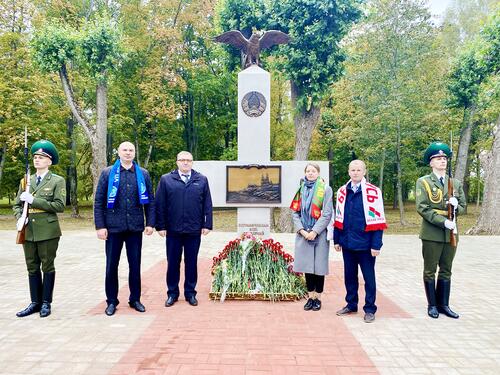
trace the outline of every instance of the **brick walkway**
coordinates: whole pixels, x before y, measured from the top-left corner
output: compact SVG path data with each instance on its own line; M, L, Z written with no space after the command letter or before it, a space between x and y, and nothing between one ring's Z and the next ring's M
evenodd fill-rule
M20 320L14 314L28 303L27 279L22 253L14 243L14 232L0 231L0 290L4 298L0 312L0 374L309 374L349 374L354 373L409 374L497 374L500 370L500 310L499 297L500 237L462 237L455 263L451 304L462 316L458 321L444 317L434 320L426 316L425 296L421 284L421 257L419 240L413 236L385 236L383 253L377 261L378 305L377 321L372 324L363 323L363 312L347 317L337 317L334 312L342 306L344 293L340 254L332 253L331 275L327 277L322 311L302 311L304 301L276 303L237 301L216 302L208 300L210 259L234 233L212 233L203 240L200 257L199 306L191 307L183 299L170 308L164 308L164 242L156 235L145 239L143 251L143 301L148 311L141 315L128 307L127 267L125 255L120 266L120 305L114 317L104 316L104 244L96 239L94 232L65 232L56 261L57 274L52 316L44 320L35 315ZM292 251L293 235L279 234L274 237Z

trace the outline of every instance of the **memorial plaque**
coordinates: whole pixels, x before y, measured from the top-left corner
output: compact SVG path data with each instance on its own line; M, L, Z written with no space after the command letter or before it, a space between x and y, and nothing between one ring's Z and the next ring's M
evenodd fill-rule
M258 204L267 203L281 203L281 166L264 166L247 165L245 166L227 166L226 203L241 203L250 204L254 203Z

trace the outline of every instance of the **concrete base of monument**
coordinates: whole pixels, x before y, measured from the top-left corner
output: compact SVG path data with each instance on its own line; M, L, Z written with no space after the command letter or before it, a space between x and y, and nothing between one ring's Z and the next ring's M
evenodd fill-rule
M270 238L270 221L271 209L264 207L249 207L247 208L238 208L237 217L237 230L238 234L249 232L255 236L263 238Z

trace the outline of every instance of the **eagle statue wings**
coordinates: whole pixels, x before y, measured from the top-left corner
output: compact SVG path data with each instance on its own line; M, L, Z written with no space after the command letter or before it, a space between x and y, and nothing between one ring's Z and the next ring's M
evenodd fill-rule
M261 66L259 57L260 51L271 47L278 44L285 44L289 42L290 38L287 34L277 30L270 30L262 34L258 33L253 33L249 39L246 39L244 35L238 30L234 30L223 33L213 39L217 42L226 43L233 46L242 51L245 56L244 69L254 64Z

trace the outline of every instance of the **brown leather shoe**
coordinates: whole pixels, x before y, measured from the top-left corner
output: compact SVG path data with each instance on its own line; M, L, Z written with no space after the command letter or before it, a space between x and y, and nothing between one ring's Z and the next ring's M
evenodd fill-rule
M357 313L357 311L349 309L346 305L345 307L344 307L336 312L336 315L341 316Z
M371 323L375 321L375 314L371 313L366 313L364 316L364 322L367 323Z

